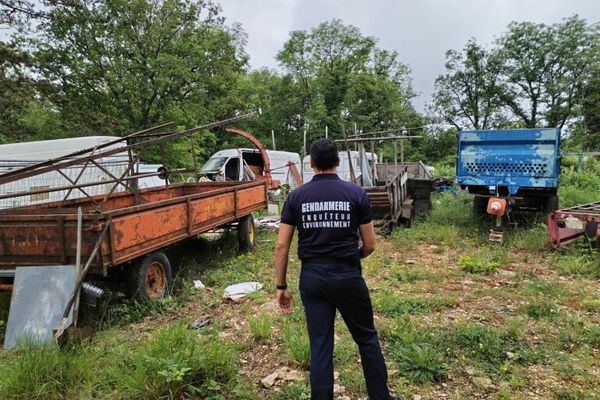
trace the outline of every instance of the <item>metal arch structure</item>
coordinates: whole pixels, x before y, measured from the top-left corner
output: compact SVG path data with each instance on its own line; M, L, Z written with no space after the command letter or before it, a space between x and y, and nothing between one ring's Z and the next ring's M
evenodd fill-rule
M99 210L120 185L134 195L137 204L143 201L140 197L136 185L130 182L141 178L157 176L165 180L170 174L175 173L196 172L191 169L176 169L170 171L163 167L155 172L139 174L133 173L136 164L139 160L138 156L133 154L133 150L140 150L151 146L173 141L183 137L189 137L196 132L218 128L250 118L257 115L257 111L247 113L182 131L170 131L164 132L165 128L172 127L174 122L163 124L126 135L120 138L92 147L84 149L62 156L13 170L0 175L0 186L23 179L55 171L65 178L70 185L45 189L31 190L4 194L0 195L0 200L63 191L67 192L63 199L58 203L58 207L62 206L74 190L78 191L95 204ZM102 166L97 160L123 153L128 154L128 163L124 173L118 176L112 173ZM110 179L102 181L79 183L84 171L90 164L104 172ZM85 188L106 184L113 184L100 202L87 192ZM81 170L73 180L62 170L73 166L82 166Z

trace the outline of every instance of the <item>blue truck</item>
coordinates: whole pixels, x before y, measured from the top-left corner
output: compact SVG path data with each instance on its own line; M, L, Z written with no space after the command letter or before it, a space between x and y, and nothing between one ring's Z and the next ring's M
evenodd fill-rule
M557 190L560 167L560 146L561 130L556 128L547 129L486 130L458 131L458 150L456 168L456 179L459 186L475 195L474 208L477 213L491 212L487 205L491 198L500 198L506 200L508 210L525 210L551 212L558 208Z

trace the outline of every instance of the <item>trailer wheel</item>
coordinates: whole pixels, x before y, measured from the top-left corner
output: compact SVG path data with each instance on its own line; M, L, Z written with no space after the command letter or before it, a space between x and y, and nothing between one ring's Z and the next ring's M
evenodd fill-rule
M153 300L165 297L169 295L172 287L172 274L171 265L166 255L161 252L155 252L134 262L130 269L129 280L129 286L132 297L144 301Z
M242 218L238 222L238 241L240 250L244 252L248 252L253 250L255 246L255 228L253 218L251 214Z

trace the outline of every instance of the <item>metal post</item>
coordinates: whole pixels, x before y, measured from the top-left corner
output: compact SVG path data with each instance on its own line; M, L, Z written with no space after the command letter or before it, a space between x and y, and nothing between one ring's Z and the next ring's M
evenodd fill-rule
M76 249L76 268L78 276L80 276L82 272L81 259L82 232L82 219L83 215L82 208L78 206L77 217L77 226ZM73 307L73 325L77 328L80 297L81 293L80 292L76 296Z
M404 130L402 130L401 135L402 138L400 143L401 147L401 165L403 168L404 164L404 138L406 131Z
M325 126L325 138L328 139L328 126Z
M395 140L394 139L393 144L394 162L395 170L398 171L397 148L397 141Z
M303 144L301 172L302 176L304 176L304 160L306 156L307 152L307 147L306 149L307 143L307 133L305 128L303 131Z
M370 142L371 160L371 164L372 182L373 186L375 186L376 176L376 169L375 160L376 154L375 156L374 142L372 141Z
M272 146L273 150L276 150L276 146L275 139L274 130L271 130L272 142Z

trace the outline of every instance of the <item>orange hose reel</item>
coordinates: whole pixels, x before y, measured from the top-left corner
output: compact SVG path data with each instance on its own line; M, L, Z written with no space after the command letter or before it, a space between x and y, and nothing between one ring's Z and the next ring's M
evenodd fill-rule
M499 217L503 216L505 214L506 210L507 203L505 199L495 197L491 197L488 201L487 209L487 213Z

